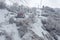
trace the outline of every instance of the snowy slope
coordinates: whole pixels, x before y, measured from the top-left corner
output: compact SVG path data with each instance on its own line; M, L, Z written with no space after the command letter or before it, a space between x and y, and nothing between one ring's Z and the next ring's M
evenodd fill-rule
M10 13L6 10L5 9L0 10L0 23L1 25L0 26L2 27L0 29L2 29L0 30L1 31L0 33L2 32L4 32L4 35L2 35L0 36L0 40L5 40L6 38L4 37L9 36L12 37L12 40L21 40L18 34L18 31L17 31L16 24L9 24L8 21L5 20L8 20L9 18L7 19L5 18L6 14ZM1 31L1 30L4 30L4 31ZM5 31L5 32L4 32ZM9 40L10 40L10 39Z
M16 17L18 15L19 12L18 13L10 12L10 11L8 11L7 9L0 9L0 30L1 32L0 32L0 38L1 40L5 40L6 39L6 40L28 40L29 39L29 40L54 40L54 38L50 35L50 33L46 30L43 29L43 25L41 21L41 19L47 19L47 17L41 16L42 13L42 10L39 9L36 9L36 8L34 9L34 8L25 8L23 7L22 9L23 9L23 11L25 12L24 15L25 15L24 18L22 17L21 18L18 18ZM2 38L4 38L2 39ZM25 9L26 9L26 10ZM33 10L32 9L33 9ZM28 11L29 10L29 11ZM26 11L26 12L25 11ZM38 12L37 11L38 11Z
M1 20L0 21L2 28L0 28L0 29L5 31L5 35L3 35L4 36L4 38L7 36L9 36L10 39L12 39L12 40L21 40L20 36L19 36L20 34L19 34L19 31L17 30L17 27L15 23L14 24L9 24L9 20L11 17L14 18L15 17L9 14L8 14L10 12L6 10L0 10L1 12L0 13L1 15L0 16L1 16ZM27 29L30 30L35 33L35 35L38 35L40 37L44 38L44 37L42 33L47 34L47 31L46 31L42 29L43 24L41 23L41 18L38 18L38 14L35 16L35 20L37 22L30 24L32 27L31 29ZM32 32L26 32L27 33L27 35L34 35L34 34L28 34ZM26 19L29 18L29 15L26 16ZM21 19L16 19L17 21ZM29 37L29 38L31 38L28 36L28 37L26 37L26 39ZM25 38L24 36L22 39ZM8 14L8 16L5 15ZM5 39L2 39L2 40L5 40ZM5 16L7 17L5 18ZM25 36L26 34L24 35ZM28 17L27 16L28 16ZM22 20L22 19L21 20ZM18 27L19 28L19 27ZM23 27L24 28L24 27ZM24 29L23 29L24 30ZM3 31L2 32L3 32ZM2 36L1 36L2 37ZM37 39L37 38L36 39ZM39 38L38 38L39 39ZM32 40L32 39L31 39Z
M32 29L38 36L43 37L42 32L45 33L47 32L42 29L43 24L41 23L41 19L37 17L36 20L37 20L36 23L35 23L31 26L33 26L33 29Z

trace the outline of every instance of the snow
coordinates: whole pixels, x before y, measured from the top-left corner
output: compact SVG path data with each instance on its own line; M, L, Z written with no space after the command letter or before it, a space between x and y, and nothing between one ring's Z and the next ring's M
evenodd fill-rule
M10 13L6 10L0 10L0 23L3 23L1 24L2 28L1 26L0 29L5 31L8 35L12 37L13 40L21 40L18 34L19 34L17 29L16 24L10 24L7 22L5 21L9 19L9 17L7 15L8 18L5 18L5 14ZM0 40L5 40L5 36L3 34L1 37L0 35ZM7 23L7 24L6 25L6 23ZM3 32L3 31L2 30L2 32Z
M5 36L0 36L0 40L5 40Z
M36 23L33 24L32 27L33 25L32 31L34 31L38 36L43 37L43 36L42 32L46 34L46 31L43 30L42 27L41 19L37 18L35 19L37 19Z
M7 12L8 14L8 11L6 10L1 10L0 8L0 23L5 21L5 18L4 17Z
M17 27L15 23L11 24L10 25L8 21L11 17L17 22L19 22L26 19L28 20L27 17L28 18L29 18L29 17L31 13L27 14L29 15L25 15L26 17L26 18L17 18L15 19L14 17L15 15L8 14L10 12L8 11L4 9L5 10L0 10L0 24L1 22L0 26L1 25L0 29L4 30L8 36L12 37L12 40L21 40L23 38L20 38L18 30L16 30L20 27ZM35 17L35 20L33 20L37 22L33 23L31 22L31 26L33 27L29 30L31 30L37 35L40 37L41 37L45 38L44 37L42 33L47 34L47 31L42 28L43 25L41 21L41 18L46 19L48 18L46 17L41 16L41 11L42 10L38 10L40 13L37 13ZM30 39L30 36L33 34L29 33L26 32L26 33L23 37L25 36L25 38ZM3 36L0 36L0 40L5 40L5 35L1 35ZM6 15L7 13L8 15L7 17ZM40 16L38 16L39 14ZM6 18L4 17L6 16ZM29 20L30 21L32 20ZM3 31L2 30L2 32L3 32ZM31 38L31 40L32 40L32 39Z
M5 30L8 35L12 37L13 40L20 40L20 38L18 34L19 34L17 28L15 24L11 24L7 25L2 25L3 29L4 30Z

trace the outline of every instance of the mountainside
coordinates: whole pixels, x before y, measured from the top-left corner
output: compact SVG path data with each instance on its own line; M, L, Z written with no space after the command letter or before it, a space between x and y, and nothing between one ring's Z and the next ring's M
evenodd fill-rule
M60 24L59 26L60 22L60 12L56 11L60 9L56 9L48 7L47 6L42 8L34 8L36 7L31 8L21 5L20 7L19 5L15 3L11 6L9 6L3 3L3 5L2 5L2 1L0 5L0 39L1 40L60 40ZM5 7L1 7L1 6L3 6ZM7 6L5 6L5 5L6 5Z

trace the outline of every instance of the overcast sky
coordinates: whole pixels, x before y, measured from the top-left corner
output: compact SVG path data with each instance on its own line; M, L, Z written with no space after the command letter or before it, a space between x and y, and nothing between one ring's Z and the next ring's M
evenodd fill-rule
M18 0L11 0L20 4L23 4L30 7L38 7L38 5L42 6L42 5L51 7L56 8L60 8L60 0L41 0L43 1L39 0L26 0L26 2L23 0L21 2ZM6 3L10 5L11 4L13 3L9 2L9 0L7 0Z

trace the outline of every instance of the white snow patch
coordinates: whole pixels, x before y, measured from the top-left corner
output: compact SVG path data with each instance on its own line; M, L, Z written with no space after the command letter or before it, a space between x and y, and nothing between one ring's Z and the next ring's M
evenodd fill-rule
M15 24L10 24L8 25L2 25L3 29L4 30L5 30L7 34L11 36L12 34L12 39L15 40L21 40L19 36L19 34L17 28Z
M32 25L33 26L32 31L34 31L38 36L43 37L42 32L45 34L48 33L42 29L42 25L41 20L42 19L36 18L37 21L35 21L37 22Z
M5 21L5 18L4 17L7 12L8 14L8 11L6 10L1 10L0 8L0 23Z
M0 36L0 40L5 40L5 36Z

